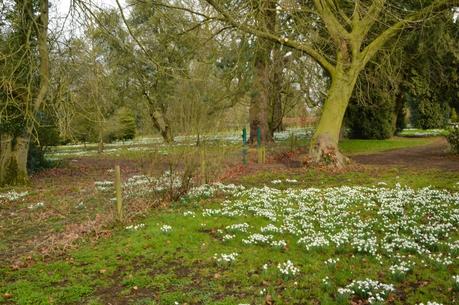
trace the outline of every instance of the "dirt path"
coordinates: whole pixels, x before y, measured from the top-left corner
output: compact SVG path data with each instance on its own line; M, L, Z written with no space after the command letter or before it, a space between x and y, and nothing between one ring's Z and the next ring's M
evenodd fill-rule
M351 156L351 159L361 164L374 165L381 165L407 167L420 169L424 169L428 168L451 171L459 171L459 155L453 155L448 152L448 145L445 139L442 138L437 140L433 143L425 146L410 148L400 149L378 153L372 154L359 155Z

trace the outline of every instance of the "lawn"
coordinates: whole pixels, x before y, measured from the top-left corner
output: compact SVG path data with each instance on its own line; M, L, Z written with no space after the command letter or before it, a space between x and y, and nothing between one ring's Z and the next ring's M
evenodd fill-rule
M398 137L394 137L386 140L373 140L347 139L340 142L339 146L341 151L346 154L368 154L381 152L391 150L405 148L416 147L431 144L438 138L414 138Z
M193 187L188 194L169 204L161 200L163 194L179 188L183 177L174 172L155 177L142 175L137 153L130 155L132 160L121 160L125 155L68 161L53 176L69 170L68 176L40 178L33 183L41 188L5 189L0 193L0 248L10 255L27 247L37 248L43 244L53 247L63 241L59 252L33 251L11 260L1 255L6 261L0 265L0 304L257 304L369 304L457 304L459 298L459 177L456 172L437 171L433 169L355 168L340 172L331 172L321 169L274 169L260 167L257 171L243 174L220 183ZM111 163L122 161L126 220L121 224L113 220L113 191ZM374 151L398 145L410 146L432 143L431 139L397 139L384 145L369 140L365 146L358 141L343 142L353 151ZM166 157L183 159L184 147L167 150ZM211 146L208 151L210 159L220 153ZM229 145L224 151L240 153L235 145ZM223 167L225 155L215 161ZM213 166L209 160L209 170L216 171Z

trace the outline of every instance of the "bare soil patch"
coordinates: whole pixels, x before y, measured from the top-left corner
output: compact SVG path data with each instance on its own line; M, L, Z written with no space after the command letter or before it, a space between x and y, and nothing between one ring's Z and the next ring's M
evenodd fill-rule
M358 163L368 165L390 166L405 167L419 169L436 169L450 171L459 171L459 155L455 155L448 152L448 145L446 139L440 138L433 143L425 146L393 150L379 153L356 155L351 157L352 160Z

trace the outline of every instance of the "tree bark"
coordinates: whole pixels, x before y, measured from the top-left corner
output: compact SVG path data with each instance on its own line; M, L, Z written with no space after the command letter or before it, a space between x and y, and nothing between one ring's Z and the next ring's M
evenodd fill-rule
M271 132L269 124L270 104L270 89L272 91L270 79L270 56L274 46L273 42L263 38L259 37L257 41L257 47L255 57L255 68L253 89L249 111L250 127L250 132L249 143L253 144L257 143L258 133L259 128L261 132L261 144L273 142L273 138ZM275 2L271 0L257 2L254 8L260 12L258 18L257 22L260 26L272 31L275 29L276 23Z
M328 92L328 96L323 106L322 113L318 124L310 144L310 156L314 162L324 164L331 164L341 168L348 163L348 158L341 154L338 147L340 132L345 112L355 85L356 77L349 76L344 73L341 73L333 78L331 86Z
M269 112L269 73L267 64L264 59L259 59L256 65L256 69L255 84L254 83L255 90L252 95L249 112L250 126L250 133L249 144L257 144L258 130L259 128L261 132L261 143L263 144L268 143L273 141L269 126L268 118Z
M164 141L164 142L169 144L174 142L174 138L172 132L168 119L162 115L159 111L154 111L150 110L150 116L156 129L159 131Z
M284 111L282 101L283 77L283 69L284 65L282 53L281 52L279 46L275 45L273 49L273 54L272 59L270 63L271 78L270 79L270 99L271 115L271 119L269 123L271 136L273 137L275 131L284 131L283 121Z
M102 123L103 117L98 123L98 152L99 154L103 153L104 149L104 124Z
M4 134L0 134L0 185L12 185L25 184L28 180L27 161L29 145L30 139L26 136L14 136L10 134L2 133Z

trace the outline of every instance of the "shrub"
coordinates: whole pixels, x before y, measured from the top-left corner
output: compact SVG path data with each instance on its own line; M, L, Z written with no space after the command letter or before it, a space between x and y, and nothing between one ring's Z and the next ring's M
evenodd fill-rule
M451 122L458 122L459 120L457 113L455 108L452 108L451 111L451 116L450 118Z
M356 103L349 105L346 115L346 124L349 129L349 134L347 135L351 138L366 139L385 139L389 138L394 134L396 125L395 120L393 103L389 102L381 102L370 105L361 105Z
M135 116L133 112L126 108L121 108L118 114L119 123L120 127L118 137L122 140L127 140L132 139L135 137L136 131L136 121Z
M451 151L457 154L459 154L459 124L456 124L454 125L448 129L448 133L446 137L448 141L451 148Z
M424 129L429 129L444 128L448 122L450 109L448 104L433 101L426 98L421 98L417 99L411 99L411 115L412 113L411 121L414 127Z
M414 74L410 79L410 84L409 89L406 95L407 100L410 106L411 114L411 122L414 127L424 129L429 129L444 128L448 123L450 116L450 107L448 104L448 100L443 97L439 88L436 88L429 80L415 72Z
M111 142L117 140L129 140L134 138L136 133L136 119L134 113L127 108L126 107L122 107L115 113L105 125L104 138L105 142Z
M60 141L59 132L55 122L54 118L45 112L41 112L37 114L39 125L36 130L37 133L35 137L32 137L29 148L28 153L28 158L27 165L29 172L35 172L53 166L52 162L48 161L45 157L46 149L51 146L59 145Z

